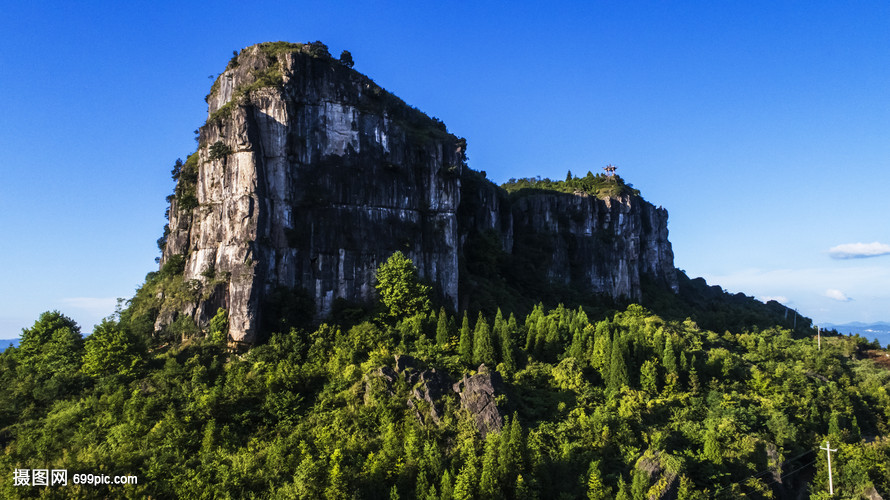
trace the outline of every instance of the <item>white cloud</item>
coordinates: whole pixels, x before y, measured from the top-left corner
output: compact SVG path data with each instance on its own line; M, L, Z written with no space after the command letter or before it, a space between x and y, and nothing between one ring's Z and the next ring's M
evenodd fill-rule
M890 320L886 314L890 309L890 292L886 285L890 280L890 265L874 265L874 260L854 260L846 264L867 263L873 265L849 265L791 269L750 269L718 274L706 274L702 276L712 285L719 285L732 292L740 292L762 298L783 296L790 299L785 305L799 310L801 314L812 317L815 321L839 323L854 321L874 322ZM843 291L844 296L854 300L842 301L824 295L829 288Z
M824 292L824 296L838 301L845 302L851 301L852 299L848 297L845 293L840 290L836 289L828 289Z
M772 300L786 305L790 303L789 299L786 296L779 295L775 296L761 296L757 298L765 303L766 303Z
M117 303L117 298L74 297L76 298L63 298L61 301L67 306L78 309L84 310L95 315L109 315L113 313Z
M890 254L890 245L884 244L877 242L871 243L853 243L843 244L830 248L828 252L831 258L836 259L846 259L867 258Z

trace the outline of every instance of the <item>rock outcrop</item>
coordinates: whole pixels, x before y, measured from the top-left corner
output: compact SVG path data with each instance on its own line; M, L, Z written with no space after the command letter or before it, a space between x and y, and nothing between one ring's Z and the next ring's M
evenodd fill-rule
M488 432L500 431L503 426L503 416L498 405L498 396L504 394L504 385L500 374L496 371L491 371L483 364L478 367L476 374L471 376L465 375L463 379L454 384L453 390L460 395L461 407L466 410L473 416L477 429L484 438Z
M433 422L438 422L443 415L442 397L451 392L453 380L448 374L432 369L421 369L416 359L410 356L396 354L394 368L383 366L365 376L363 381L364 391L364 400L366 404L371 404L375 398L375 394L390 397L396 395L396 385L400 380L405 383L410 392L406 402L408 407L412 408L418 421L424 423L426 413Z
M405 253L432 284L440 301L458 310L461 261L474 234L493 234L504 254L520 253L544 240L549 252L545 279L589 292L629 298L640 297L641 276L647 274L666 287L676 290L672 253L667 237L667 213L634 196L605 199L561 193L545 193L513 199L491 183L469 182L476 175L464 166L465 141L447 132L442 123L409 106L345 64L331 58L322 44L288 44L280 42L250 46L234 57L208 94L208 121L200 130L198 151L186 164L169 211L169 230L163 250L162 265L178 254L184 257L183 280L201 289L197 299L159 317L155 328L162 329L183 313L205 326L220 306L228 310L230 340L249 344L259 339L267 299L282 290L308 295L314 302L316 317L328 315L337 299L365 303L375 298L374 275L377 266L397 249Z

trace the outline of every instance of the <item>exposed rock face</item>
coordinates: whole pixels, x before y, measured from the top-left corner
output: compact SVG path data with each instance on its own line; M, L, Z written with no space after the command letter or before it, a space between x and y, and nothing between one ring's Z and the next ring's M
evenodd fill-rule
M483 437L490 431L500 431L503 425L503 416L498 406L496 396L504 393L502 380L498 371L491 371L483 364L478 367L477 375L469 376L465 375L463 379L453 385L453 390L461 396L461 407L465 409L474 417L477 429Z
M408 407L414 409L417 419L423 424L424 416L421 412L421 405L429 407L429 415L433 422L438 422L443 415L442 402L442 397L451 392L452 380L448 374L432 369L420 369L417 362L413 357L404 355L395 355L395 369L386 366L380 367L369 375L364 376L364 399L366 404L370 404L374 398L373 394L384 394L390 396L396 395L395 386L400 377L405 382L411 391L407 403Z
M328 315L336 298L366 302L375 298L374 275L377 265L398 249L410 257L444 303L458 309L459 261L469 234L492 231L506 254L514 251L514 239L545 238L553 249L546 276L556 282L616 297L639 298L641 274L649 274L676 291L672 252L667 237L667 213L636 197L602 200L592 197L556 193L536 195L510 201L504 192L491 184L463 190L465 141L447 133L443 124L413 109L360 74L326 55L317 45L262 44L244 49L220 76L208 97L208 123L200 130L194 208L172 199L169 232L161 264L177 253L185 257L184 279L202 282L202 298L180 310L205 325L220 306L228 309L231 340L254 343L262 326L264 300L277 289L302 290L314 299L317 316ZM167 313L158 319L157 328L162 328L176 318Z
M382 90L366 77L326 57L315 57L303 51L277 53L273 58L259 46L246 49L220 77L218 86L208 98L210 119L201 130L197 192L198 207L185 213L172 206L168 241L163 255L186 254L185 278L208 281L201 276L209 269L232 276L220 305L229 308L230 336L235 341L254 342L262 316L261 299L277 287L302 288L314 297L319 315L328 314L335 298L369 302L374 296L373 277L378 263L399 249L415 262L422 276L435 283L442 299L457 307L457 208L459 201L459 176L463 166L462 143L436 123ZM243 97L244 89L269 73L279 77L280 86L256 88ZM219 142L233 152L220 158L210 151Z
M677 459L673 457L669 457L662 452L650 449L646 451L642 457L637 461L636 469L645 474L651 486L648 490L647 500L671 500L676 499L678 494L677 490L679 481L677 480L678 470L676 469Z
M616 297L641 298L641 274L647 274L675 292L679 291L673 264L673 254L668 238L666 209L656 207L635 196L601 199L583 194L547 193L520 198L513 206L513 234L508 235L510 240L537 235L545 236L551 247L547 276L550 280L591 292Z

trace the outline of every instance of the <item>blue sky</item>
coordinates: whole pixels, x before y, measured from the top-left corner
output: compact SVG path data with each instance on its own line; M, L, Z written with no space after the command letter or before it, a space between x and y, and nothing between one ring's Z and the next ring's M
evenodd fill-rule
M428 114L441 118L453 133L467 138L470 166L498 182L525 176L564 177L567 169L579 175L611 163L653 203L668 208L676 266L727 289L759 297L776 297L819 322L890 320L890 94L890 5L885 2L474 2L404 2L216 2L211 5L159 2L6 2L0 22L0 175L0 257L0 338L15 337L44 310L58 309L77 320L86 331L114 309L115 297L130 297L155 263L173 162L194 151L194 131L206 118L205 94L234 51L261 41L324 41L334 54L350 49L357 69Z

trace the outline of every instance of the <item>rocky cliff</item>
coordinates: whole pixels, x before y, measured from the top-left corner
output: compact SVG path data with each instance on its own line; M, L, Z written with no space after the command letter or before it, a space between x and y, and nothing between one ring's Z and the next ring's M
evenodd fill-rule
M475 265L471 246L480 236L496 240L499 252L519 258L530 251L547 250L545 279L614 297L639 298L641 274L649 274L676 290L672 255L667 237L667 213L634 196L604 199L560 193L543 193L512 199L494 185L482 181L464 166L465 141L447 132L444 125L409 106L351 68L351 64L333 59L322 44L288 44L279 42L247 47L232 59L207 96L208 121L200 130L199 149L183 166L169 212L169 232L163 247L162 266L178 254L184 259L183 279L196 290L193 299L178 307L162 310L155 327L160 330L184 313L205 326L219 307L228 309L231 340L252 343L262 328L266 299L282 291L301 291L313 299L318 317L329 313L336 299L367 302L374 298L374 272L379 263L399 249L414 261L423 277L433 283L440 302L459 309L461 270Z

